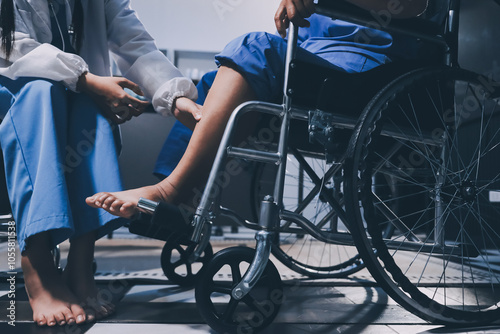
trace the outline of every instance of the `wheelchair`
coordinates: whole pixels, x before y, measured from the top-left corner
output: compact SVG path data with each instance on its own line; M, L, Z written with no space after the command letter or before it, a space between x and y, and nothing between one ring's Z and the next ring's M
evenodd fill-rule
M232 114L223 137L201 200L192 220L192 233L184 237L191 248L191 259L200 258L209 243L211 222L223 214L256 231L256 249L237 247L223 249L205 262L196 283L195 296L200 314L213 329L220 333L258 332L270 324L276 316L284 299L281 277L270 259L271 252L288 267L313 278L342 277L366 267L383 290L404 308L429 322L448 325L480 325L500 319L500 270L498 264L500 233L496 223L499 211L500 180L498 155L500 151L500 85L485 76L459 68L457 57L460 0L430 1L431 6L446 6L448 14L445 24L435 25L420 18L393 22L379 29L409 35L436 46L440 50L438 61L391 63L360 74L331 73L295 58L298 28L290 26L286 65L283 105L254 101L242 104ZM232 210L220 206L220 179L229 158L255 161L260 164L254 176L252 196L256 199L252 205L258 216L255 222L246 221ZM252 111L279 118L277 140L250 148L233 146L236 125L242 115ZM367 25L373 24L373 17L348 3L321 1L316 6L318 13L346 21ZM159 204L142 199L138 203L142 210L155 214ZM220 280L221 268L229 268L232 281Z

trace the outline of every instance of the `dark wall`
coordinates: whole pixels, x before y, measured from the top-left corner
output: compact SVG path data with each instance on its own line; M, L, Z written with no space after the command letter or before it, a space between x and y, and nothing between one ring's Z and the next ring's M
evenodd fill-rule
M483 74L492 75L496 80L500 81L500 5L492 0L462 0L459 47L459 59L460 65L464 68L472 70Z

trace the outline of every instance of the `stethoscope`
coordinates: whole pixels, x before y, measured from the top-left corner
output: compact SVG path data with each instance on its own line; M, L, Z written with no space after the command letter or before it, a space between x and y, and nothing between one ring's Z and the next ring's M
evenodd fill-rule
M62 50L63 52L67 51L64 49L66 48L64 36L55 10L54 7L53 0L48 0L49 7L53 15L56 22L61 39L62 43ZM73 25L71 24L68 29L68 34L71 36L74 32Z

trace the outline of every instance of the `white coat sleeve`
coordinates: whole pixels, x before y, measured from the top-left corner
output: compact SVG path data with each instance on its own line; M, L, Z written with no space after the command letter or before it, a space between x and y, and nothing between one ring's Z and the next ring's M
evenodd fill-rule
M63 52L50 44L37 42L31 35L28 29L28 24L23 19L19 12L16 12L16 25L15 40L12 53L7 61L4 49L0 47L0 75L5 76L11 79L16 79L20 77L36 77L48 79L56 81L61 81L70 89L76 91L76 86L78 79L82 73L88 71L88 67L85 61L77 55Z
M120 71L125 77L139 85L148 99L152 101L153 106L156 111L164 115L171 115L174 98L182 96L195 100L197 96L196 87L190 79L183 77L179 70L158 49L153 39L147 32L135 13L130 7L129 0L106 0L106 17L108 25L108 39L109 47Z

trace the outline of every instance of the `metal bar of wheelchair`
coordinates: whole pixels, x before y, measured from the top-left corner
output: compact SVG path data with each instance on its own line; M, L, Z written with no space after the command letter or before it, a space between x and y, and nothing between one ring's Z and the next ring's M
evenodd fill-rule
M252 149L247 149L235 147L228 147L227 150L228 156L233 157L253 160L255 161L267 163L272 163L277 165L280 164L280 154L276 152L264 152Z
M230 219L234 222L238 224L253 230L260 230L263 228L256 223L249 221L245 219L239 215L234 211L228 208L220 206L219 211L220 215ZM305 229L298 227L286 227L294 222L290 221L280 227L279 231L282 232L298 234L303 234ZM310 225L311 229L315 229L315 231L319 231L318 233L331 242L336 240L330 236L337 234L335 232L328 232L328 235L325 235L324 232L319 230L324 224L324 222L316 225ZM336 212L332 211L323 218L325 221L332 218L335 213ZM343 236L339 239L343 242L351 241ZM297 212L293 212L294 214L298 214ZM340 235L343 233L337 233ZM351 245L351 243L348 244Z
M301 233L306 232L316 239L323 242L351 246L355 245L350 234L346 233L332 232L327 232L319 230L317 226L313 224L301 215L295 212L284 210L280 212L280 219L295 223L301 228L291 228L286 230L286 232L295 233ZM441 244L421 242L419 238L414 239L420 241L413 241L409 240L410 236L406 236L404 240L401 241L385 239L388 249L395 249L405 251L418 251L422 253L433 253L437 255L454 255L459 256L465 253L462 247L467 247L467 253L471 258L480 254L471 247L464 245L448 246ZM221 207L221 213L227 217L231 218L236 222L252 229L261 228L256 224L245 220L232 210Z
M286 210L280 210L280 219L292 222L296 224L302 228L302 232L305 231L316 239L323 242L327 243L331 243L345 245L354 246L354 243L352 237L349 233L327 232L319 230L316 225L312 223L307 219L301 215L297 213Z
M426 133L419 134L414 129L408 128L402 128L395 125L387 124L383 124L381 131L381 135L395 138L406 141L410 141L423 144L436 145L442 145L442 142L436 139L430 131ZM344 129L353 130L356 126L358 119L352 116L333 113L328 113L332 122L331 122L334 127L338 129ZM308 120L309 110L295 107L291 109L291 116L293 119Z
M435 243L424 243L414 242L406 240L402 241L392 240L385 240L385 243L388 249L396 250L401 251L408 251L422 253L426 253L437 256L458 256L463 257L466 253L468 258L478 257L480 254L476 247L474 245L460 244L455 246L451 245L452 246L443 245Z
M287 51L285 60L284 87L284 95L282 107L282 120L279 137L277 153L279 157L278 173L275 184L274 191L274 197L267 196L263 199L260 210L260 214L258 223L263 229L256 234L257 243L256 252L253 261L240 282L232 289L232 297L239 300L248 294L260 278L264 270L267 266L272 246L272 241L276 235L276 231L279 226L278 208L283 208L283 195L285 182L286 166L291 114L292 100L287 91L287 84L289 77L290 65L295 56L297 48L298 32L298 28L292 23L290 23L288 37Z
M437 255L449 255L462 256L465 252L470 257L475 257L479 255L478 251L475 247L466 245L452 245L448 246L434 243L429 243L410 241L406 238L400 241L388 239L384 240L388 249L426 253ZM318 230L316 226L299 214L289 211L284 210L280 212L280 218L284 220L291 221L299 226L316 239L323 242L351 246L355 246L350 233L326 232Z
M305 207L312 199L317 194L321 192L321 189L324 184L324 180L328 180L336 173L341 170L341 165L339 164L331 166L322 178L319 178L314 171L307 162L302 155L299 154L296 150L292 150L295 157L299 163L300 166L302 166L313 182L315 186L297 208L294 212L301 213L305 208ZM345 213L340 204L329 192L323 193L326 198L328 202L336 212L339 217L344 224L348 227L348 220Z

